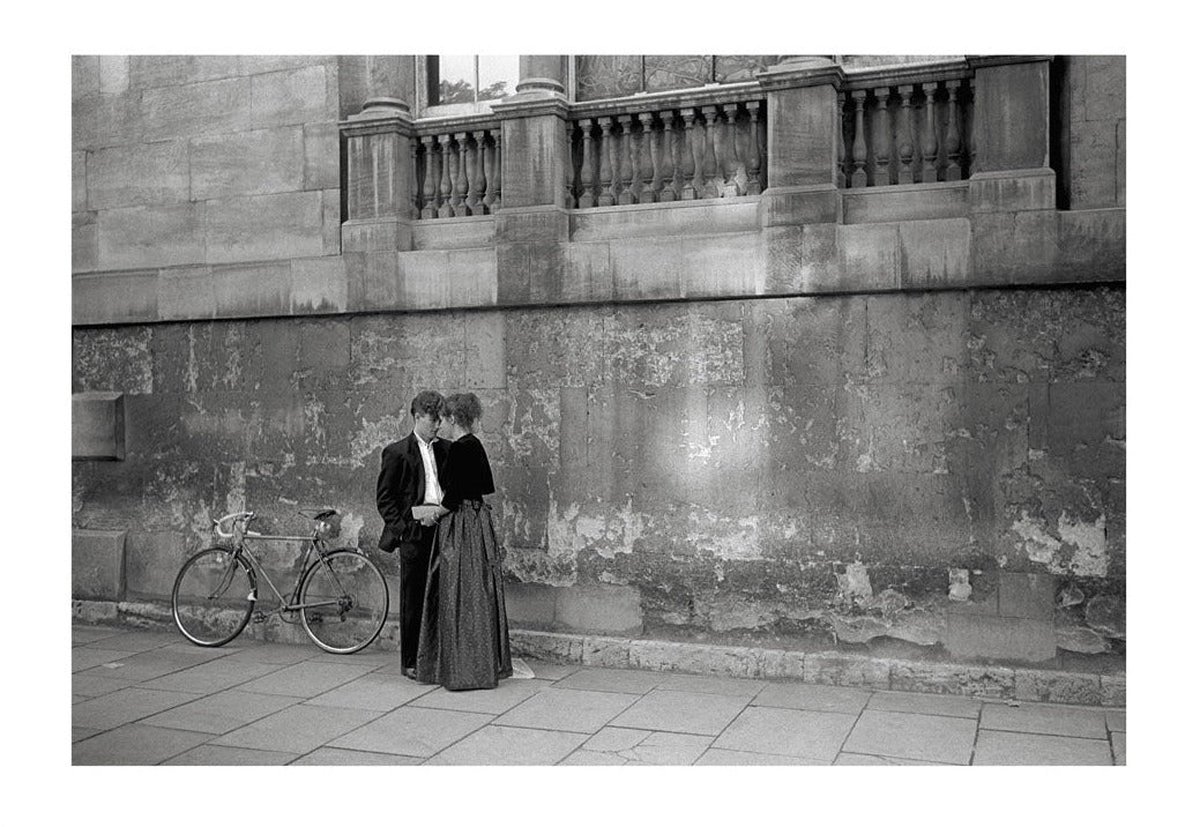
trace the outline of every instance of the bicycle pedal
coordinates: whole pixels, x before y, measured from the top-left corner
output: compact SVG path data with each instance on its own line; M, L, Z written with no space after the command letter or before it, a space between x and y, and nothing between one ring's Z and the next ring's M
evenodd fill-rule
M267 615L262 612L255 612L252 617L252 622L256 624L264 623L267 619Z

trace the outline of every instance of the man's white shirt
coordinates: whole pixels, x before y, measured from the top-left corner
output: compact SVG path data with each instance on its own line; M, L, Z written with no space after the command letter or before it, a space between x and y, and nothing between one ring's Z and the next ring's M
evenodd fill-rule
M424 441L419 435L414 432L418 443L423 462L426 481L425 504L440 505L443 495L443 491L439 483L434 455L431 444Z

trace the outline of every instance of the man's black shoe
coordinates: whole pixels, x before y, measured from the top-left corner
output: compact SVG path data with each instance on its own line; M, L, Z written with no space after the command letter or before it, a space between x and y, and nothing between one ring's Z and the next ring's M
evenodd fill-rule
M415 667L403 667L402 670L402 674L412 680L417 681L417 675Z

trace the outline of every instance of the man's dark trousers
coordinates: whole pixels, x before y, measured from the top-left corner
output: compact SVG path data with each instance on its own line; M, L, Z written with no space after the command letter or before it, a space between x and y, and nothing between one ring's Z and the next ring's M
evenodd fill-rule
M402 668L415 667L428 569L436 527L421 526L421 536L414 542L403 542L397 549L400 567L400 590L399 601L400 631L400 656Z

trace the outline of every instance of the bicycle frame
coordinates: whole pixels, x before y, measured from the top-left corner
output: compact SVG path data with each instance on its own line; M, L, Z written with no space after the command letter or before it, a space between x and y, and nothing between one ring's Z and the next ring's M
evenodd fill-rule
M304 609L338 605L338 601L326 601L305 604L297 602L304 575L308 568L314 551L320 560L324 558L324 542L314 535L274 535L245 530L235 537L235 553L240 553L246 558L257 574L262 576L268 586L275 596L279 604L271 613L295 612ZM285 598L276 586L258 558L254 554L246 541L251 539L255 541L280 542L302 542L306 545L299 569L300 573L292 590L290 598ZM259 598L256 592L251 599L257 604ZM330 573L337 579L336 573L330 567Z

